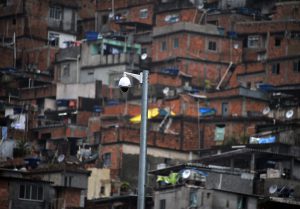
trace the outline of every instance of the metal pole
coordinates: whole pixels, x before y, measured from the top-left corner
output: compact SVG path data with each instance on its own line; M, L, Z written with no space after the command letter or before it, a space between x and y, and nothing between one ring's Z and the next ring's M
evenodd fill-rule
M142 112L141 116L141 120L140 141L140 149L139 164L138 185L138 203L137 208L140 209L144 209L145 205L145 193L146 167L147 147L147 126L148 106L148 70L143 70L142 85L143 85L142 92L142 101L141 112Z

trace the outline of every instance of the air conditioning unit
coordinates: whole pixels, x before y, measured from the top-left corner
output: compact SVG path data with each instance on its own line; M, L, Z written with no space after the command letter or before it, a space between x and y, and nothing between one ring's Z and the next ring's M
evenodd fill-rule
M190 180L194 181L205 182L206 180L206 176L200 174L196 171L192 169L185 169L182 174L182 179L185 180Z
M168 166L164 163L159 163L161 164L157 164L157 170L163 169L167 167Z

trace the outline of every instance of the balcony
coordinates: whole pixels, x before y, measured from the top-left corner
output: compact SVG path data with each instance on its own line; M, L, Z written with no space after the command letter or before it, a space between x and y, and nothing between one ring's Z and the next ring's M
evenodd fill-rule
M41 98L50 97L55 97L56 95L56 85L47 85L43 86L39 86L30 88L26 88L20 89L21 99L26 100Z

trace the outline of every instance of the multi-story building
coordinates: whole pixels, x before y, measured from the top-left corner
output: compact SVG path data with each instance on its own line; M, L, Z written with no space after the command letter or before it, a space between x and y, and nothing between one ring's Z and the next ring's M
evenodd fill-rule
M3 137L7 126L14 125L7 135L35 142L31 144L35 154L41 153L46 159L52 161L62 154L69 160L84 163L86 167L97 167L111 170L108 174L111 188L103 193L120 194L123 187L130 185L130 192L136 192L136 177L138 160L140 105L141 89L136 81L126 95L118 90L118 82L124 71L138 73L145 68L150 70L149 91L148 167L155 170L157 166L173 165L195 158L195 152L201 156L212 147L218 146L276 142L298 145L298 140L299 72L299 1L236 1L222 0L192 1L185 0L139 1L123 0L103 1L53 1L37 2L28 0L20 3L16 1L5 1L0 8L2 44L0 50L5 58L0 66L9 67L1 70L1 85L0 94L3 105L2 114ZM248 150L228 154L228 159L237 158L238 163L229 161L226 165L233 169L251 156ZM258 194L249 192L247 198L256 203ZM139 57L143 52L148 54L147 64L142 63ZM273 154L259 154L260 159L273 159ZM5 141L6 148L11 154L13 142ZM237 189L232 195L236 202L240 202ZM224 195L218 187L214 195ZM283 154L277 158L291 159ZM78 41L77 34L86 39ZM22 73L14 68L28 70ZM227 154L222 154L225 163ZM95 190L94 197L100 197ZM216 160L217 156L206 159ZM229 201L228 205L236 204ZM18 127L23 127L19 133Z

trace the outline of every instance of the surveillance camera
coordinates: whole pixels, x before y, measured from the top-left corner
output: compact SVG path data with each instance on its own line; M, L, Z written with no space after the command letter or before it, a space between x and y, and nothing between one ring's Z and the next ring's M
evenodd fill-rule
M120 79L118 86L120 87L120 88L122 92L127 92L128 90L131 86L131 82L129 78L125 75Z

